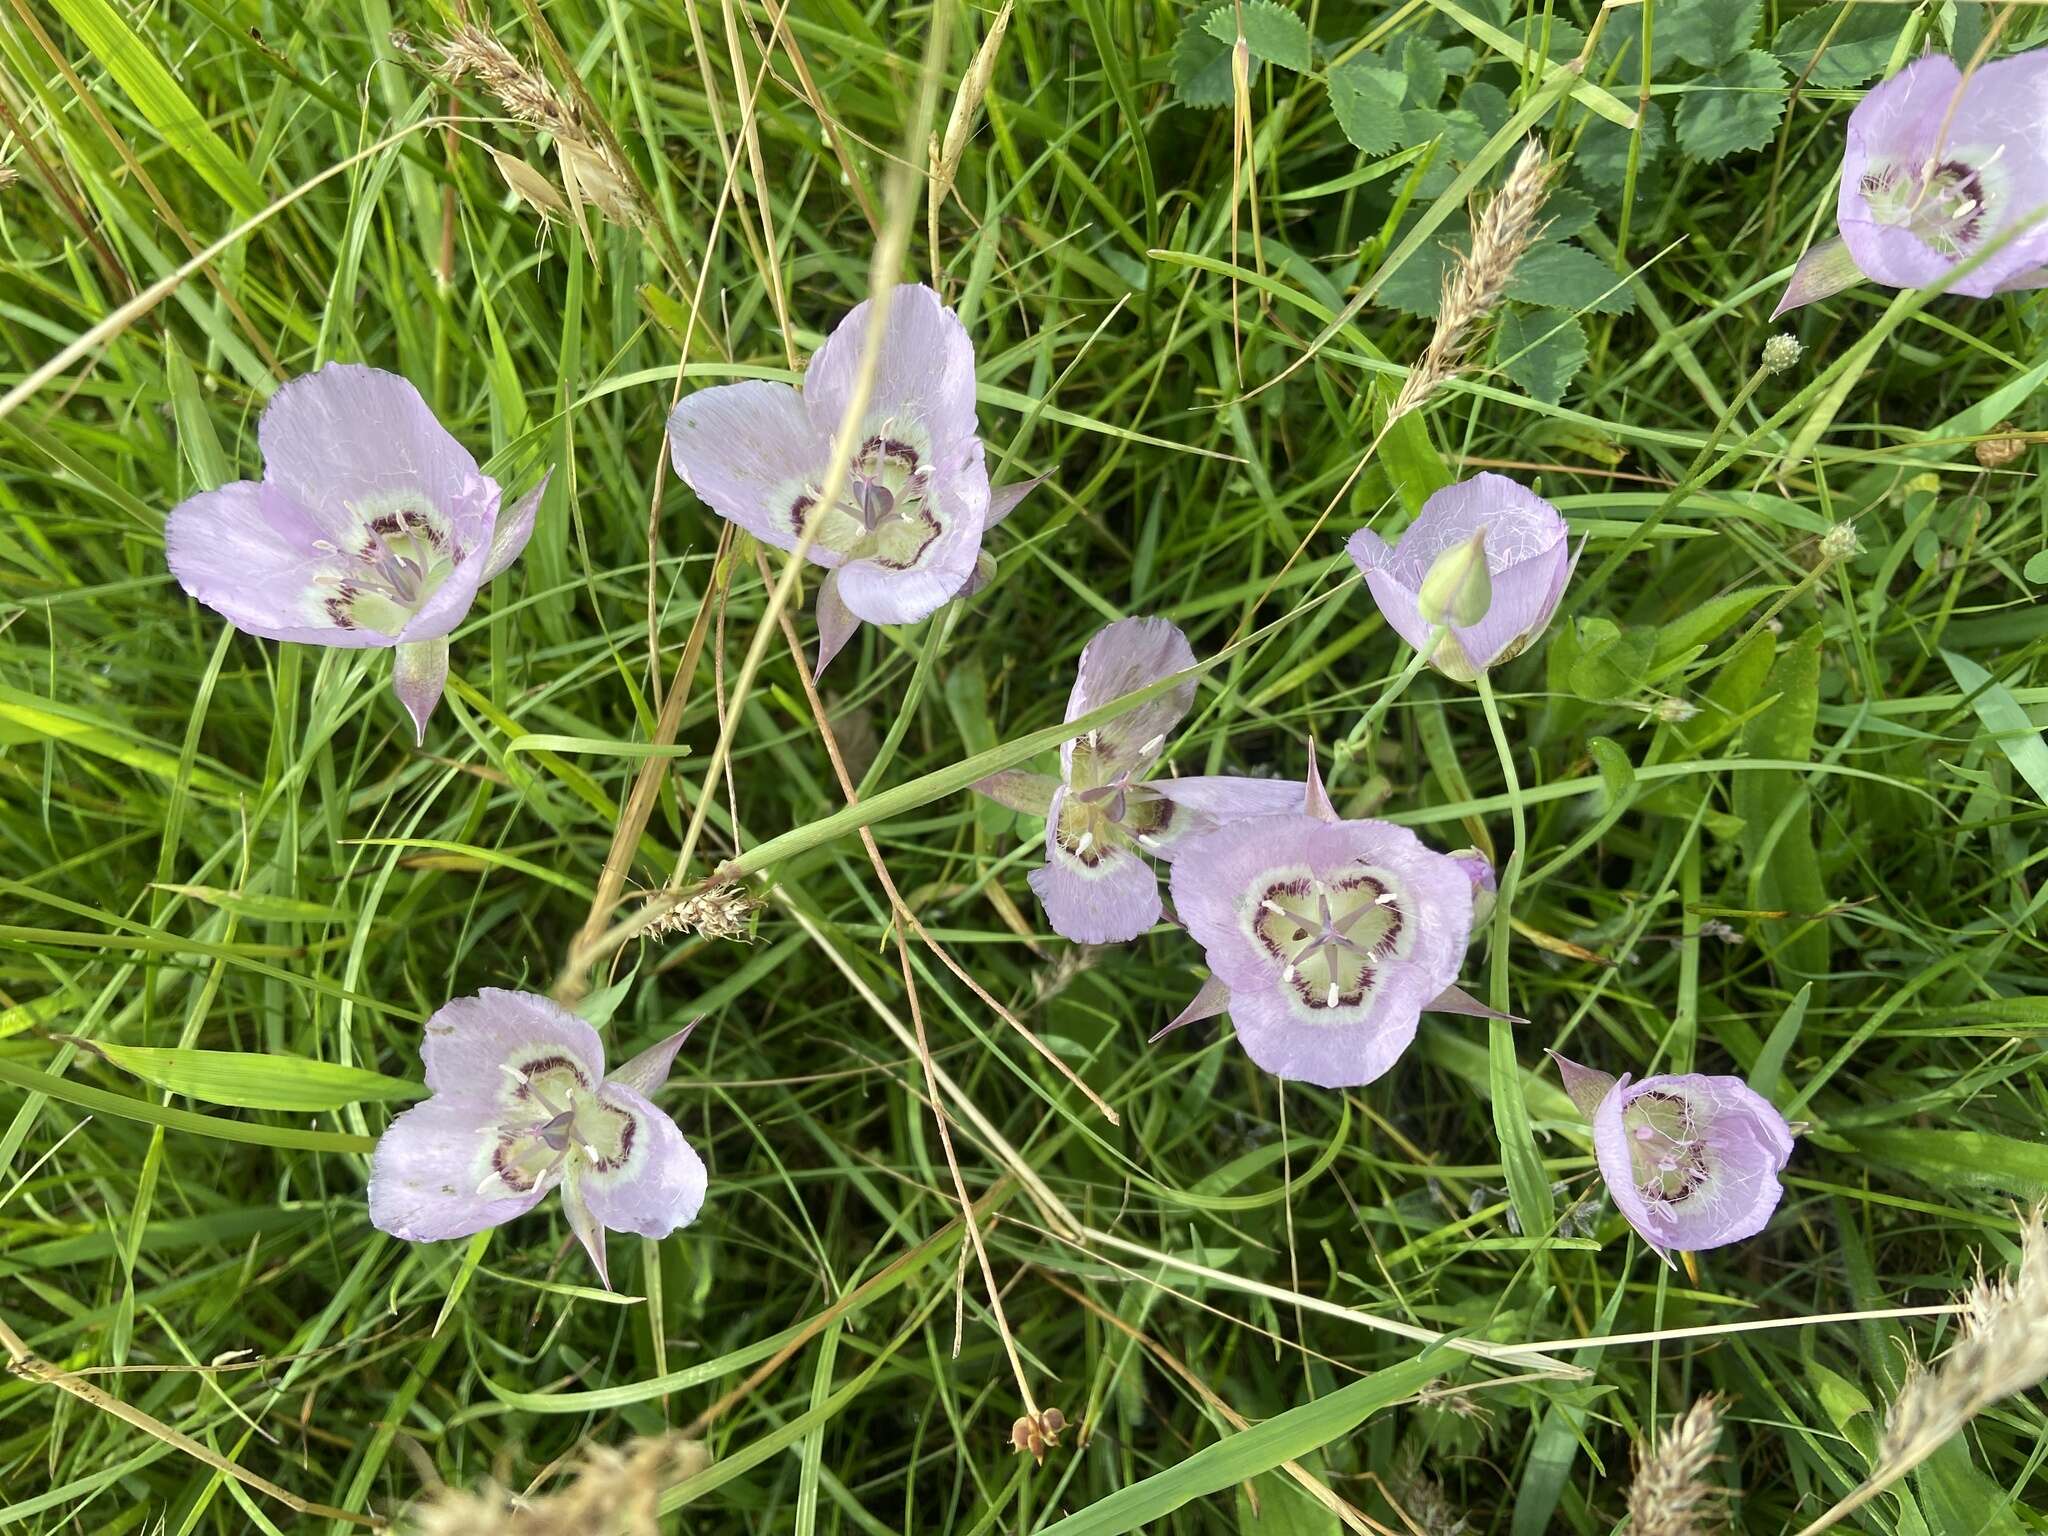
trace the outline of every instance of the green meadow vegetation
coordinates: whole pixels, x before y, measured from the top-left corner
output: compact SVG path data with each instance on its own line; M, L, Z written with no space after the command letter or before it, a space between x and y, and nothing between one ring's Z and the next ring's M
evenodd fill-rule
M1764 0L1019 0L494 0L16 0L0 12L0 1313L0 1527L32 1533L949 1533L1796 1533L1899 1460L1886 1406L1960 1335L1954 1295L2013 1265L2048 1176L2044 961L2048 512L2039 487L2048 315L2037 297L1858 287L1771 321L1801 251L1832 236L1846 116L1871 84L1924 51L2000 56L2048 42L2048 13L2025 5ZM1341 1092L1268 1077L1217 1017L1151 1041L1203 982L1201 949L1169 923L1120 947L1058 938L1029 888L1043 825L967 790L996 768L1052 769L1080 647L1129 615L1170 618L1206 666L1170 760L1179 773L1303 776L1313 743L1336 808L1492 854L1511 901L1472 937L1462 983L1514 1021L1436 1012L1385 1078ZM662 424L682 393L739 379L791 380L849 307L895 280L934 283L972 336L991 479L1048 478L985 542L994 578L916 625L863 628L813 685L817 576L723 524L671 469ZM185 596L165 567L165 516L191 494L261 472L255 421L280 381L338 359L401 373L510 493L554 470L530 545L468 614L423 748L390 689L391 654L258 641ZM409 1245L368 1223L369 1149L421 1087L423 1021L483 986L555 994L600 1026L615 1059L699 1019L661 1100L711 1170L703 1214L664 1241L613 1235L605 1290L554 1203L471 1240ZM1398 530L1437 488L1485 469L1540 490L1585 546L1550 630L1479 691L1411 665L1343 550L1354 529ZM1548 1049L1610 1072L1739 1074L1800 1129L1782 1203L1760 1236L1664 1265L1616 1212ZM1899 1536L2048 1531L2048 1411L2009 1383L1938 1426L1934 1449L1836 1527ZM1478 212L1532 140L1555 165L1542 230L1450 380L1390 420ZM2048 1246L2035 1246L1993 1354L2048 1365Z

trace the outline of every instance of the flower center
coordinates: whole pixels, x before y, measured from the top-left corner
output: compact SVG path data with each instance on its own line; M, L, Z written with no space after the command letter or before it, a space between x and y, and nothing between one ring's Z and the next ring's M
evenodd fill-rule
M395 635L453 573L460 557L449 522L428 500L414 492L402 492L353 506L360 523L346 551L322 541L316 547L327 553L347 555L335 574L315 584L323 588L322 604L328 616L341 629L366 628Z
M1257 939L1283 967L1282 980L1305 1007L1316 1013L1365 1003L1383 962L1406 951L1410 927L1394 879L1383 871L1361 865L1341 875L1290 874L1269 880L1258 893L1251 926Z
M893 421L886 421L858 447L839 498L820 515L815 487L804 489L792 501L788 515L792 527L800 534L814 516L819 518L815 543L848 559L866 559L894 571L913 568L942 529L930 496L932 468L912 434Z
M1635 1182L1645 1201L1675 1206L1690 1197L1709 1178L1705 1150L1693 1104L1686 1096L1654 1089L1637 1095L1623 1108L1622 1117Z
M1055 834L1061 849L1093 870L1104 858L1104 851L1134 843L1149 853L1158 854L1162 835L1173 821L1178 807L1133 777L1144 770L1140 767L1123 771L1107 784L1089 787L1072 786L1062 800ZM1080 779L1080 758L1077 752L1075 778Z
M1954 260L1966 256L1985 232L1992 189L1987 186L1988 175L2002 150L2002 146L1974 167L1962 159L1930 160L1914 167L1896 161L1874 166L1862 175L1860 187L1874 217L1881 223L1906 228L1933 249Z
M481 1195L500 1185L522 1195L567 1173L586 1171L609 1172L622 1166L631 1158L638 1127L632 1114L606 1101L580 1064L563 1055L542 1053L500 1067L509 1082L502 1096L505 1108L489 1171L478 1191Z

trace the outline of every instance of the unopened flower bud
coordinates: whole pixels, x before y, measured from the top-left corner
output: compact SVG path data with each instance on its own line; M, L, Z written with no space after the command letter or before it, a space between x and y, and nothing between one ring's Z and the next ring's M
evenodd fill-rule
M1656 719L1663 723L1676 724L1688 722L1699 714L1698 707L1683 699L1675 697L1662 698L1654 707L1653 712Z
M1761 351L1761 365L1765 372L1775 375L1789 370L1799 362L1803 351L1802 344L1792 334L1784 333L1773 337L1766 341Z
M1492 606L1492 587L1485 547L1485 530L1483 526L1465 540L1437 555L1421 584L1417 597L1418 609L1428 623L1469 627L1480 623Z
M1845 522L1834 524L1821 538L1819 546L1821 556L1831 563L1850 558L1862 552L1863 547L1856 534L1853 522Z

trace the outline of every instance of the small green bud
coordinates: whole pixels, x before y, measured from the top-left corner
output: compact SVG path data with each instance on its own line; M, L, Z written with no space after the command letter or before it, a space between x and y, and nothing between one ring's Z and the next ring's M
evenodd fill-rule
M1761 361L1763 369L1770 374L1782 373L1795 366L1801 358L1803 347L1795 336L1787 333L1775 336L1766 341L1762 349Z
M1485 550L1485 528L1481 528L1465 541L1444 551L1436 557L1420 586L1417 604L1423 618L1433 625L1449 623L1463 628L1475 625L1485 617L1492 604L1492 583Z

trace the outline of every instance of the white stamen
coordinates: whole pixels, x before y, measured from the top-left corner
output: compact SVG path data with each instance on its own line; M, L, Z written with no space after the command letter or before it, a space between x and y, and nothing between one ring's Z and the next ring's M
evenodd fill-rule
M585 1141L580 1143L581 1149L592 1162L599 1162L603 1161L595 1148L591 1143Z
M1163 746L1164 738L1163 734L1159 734L1152 737L1139 748L1139 756L1149 756L1157 752Z
M1155 848L1161 845L1156 838L1150 834L1138 833L1133 834L1137 842L1148 848Z
M477 1187L475 1193L481 1197L498 1180L499 1176L495 1170L483 1179Z
M529 1074L521 1069L517 1069L506 1063L498 1063L499 1069L523 1088L529 1081Z
M2001 142L1995 149L1983 162L1979 168L1980 172L1996 163L2003 154L2007 146L2005 142Z
M1375 905L1394 905L1398 900L1397 894L1393 892L1383 892L1375 898Z
M1333 981L1328 986L1326 1001L1326 1007L1335 1007L1338 1003L1340 992L1338 984Z
M1290 962L1285 968L1283 974L1283 981L1291 985L1297 977L1297 966Z
M1282 916L1287 916L1286 910L1280 904L1268 898L1261 900L1260 905L1263 909Z
M1093 846L1094 840L1092 831L1083 833L1076 846L1077 855L1086 855Z

